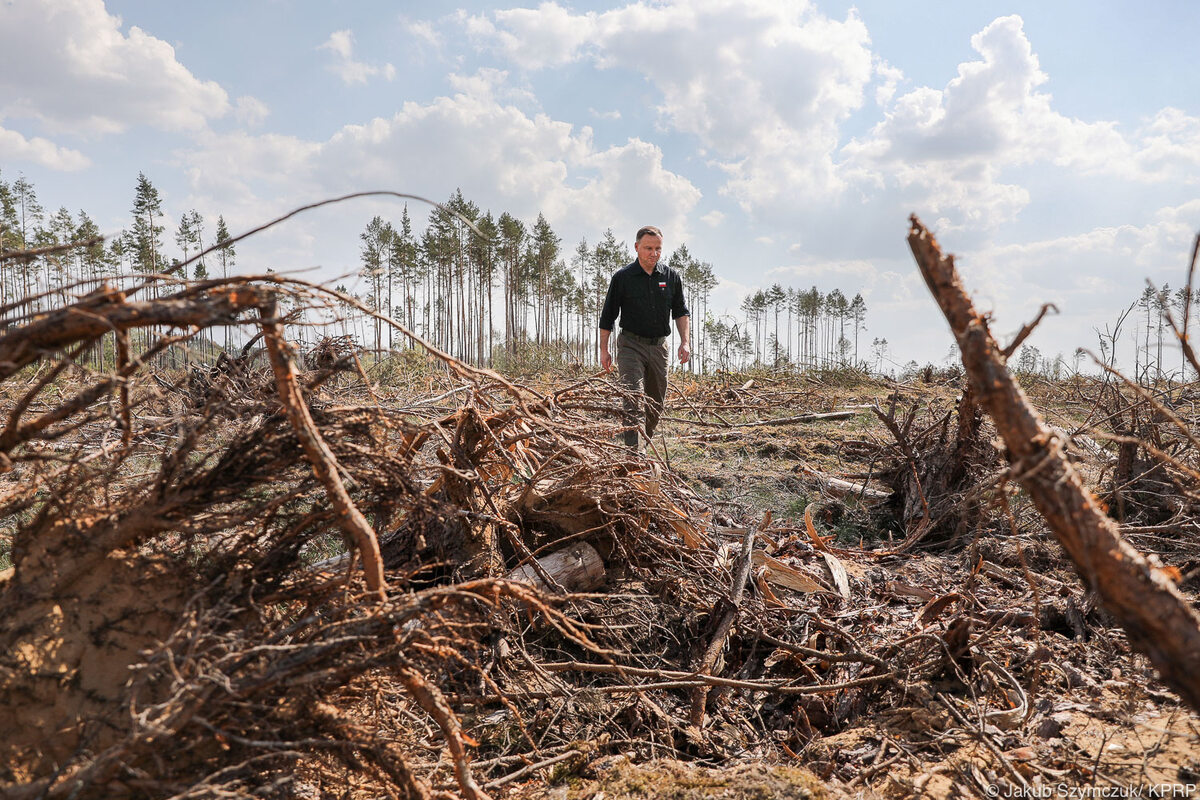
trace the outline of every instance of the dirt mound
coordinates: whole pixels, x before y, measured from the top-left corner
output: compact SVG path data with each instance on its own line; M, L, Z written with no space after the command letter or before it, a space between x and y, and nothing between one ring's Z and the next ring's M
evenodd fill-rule
M27 570L20 566L0 590L0 606L9 610L0 632L0 729L9 732L0 739L0 779L24 783L60 768L82 753L98 753L114 745L130 728L129 716L162 699L164 677L138 667L173 634L193 588L188 585L189 572L161 557L119 550L97 559L61 592L39 591L41 581L24 581Z

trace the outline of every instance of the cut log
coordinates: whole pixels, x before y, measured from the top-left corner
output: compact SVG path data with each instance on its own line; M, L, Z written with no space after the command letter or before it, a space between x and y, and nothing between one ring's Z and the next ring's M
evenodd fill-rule
M869 502L881 502L889 499L893 493L889 491L876 489L863 484L855 483L828 475L808 468L801 468L801 474L818 484L822 490L835 497L848 496L858 496Z
M987 316L977 313L958 276L952 256L943 256L937 241L913 215L908 242L927 285L952 328L974 391L992 418L1010 453L1012 478L1022 485L1075 565L1082 580L1097 592L1104 606L1126 631L1131 645L1148 656L1163 678L1195 710L1200 710L1200 617L1162 569L1158 569L1122 538L1115 522L1104 514L1094 496L1084 488L1080 476L1063 452L1064 444L1035 411L1006 368L1004 353L987 328Z
M606 579L605 566L597 550L591 545L585 542L579 542L538 559L538 563L558 584L569 591L590 591L603 585ZM509 580L527 584L544 591L551 590L532 565L526 564L511 571L504 577Z

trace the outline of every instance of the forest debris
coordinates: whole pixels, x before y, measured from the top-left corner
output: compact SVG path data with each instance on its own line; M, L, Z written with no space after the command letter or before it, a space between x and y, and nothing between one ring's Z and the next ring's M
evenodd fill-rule
M378 386L297 374L314 425L335 458L348 495L390 546L388 602L363 605L361 571L316 575L308 565L346 545L324 490L274 395L255 391L232 401L217 390L202 410L168 387L186 385L187 375L149 367L135 346L122 377L84 363L82 391L107 381L96 402L71 405L38 442L15 439L10 474L0 475L0 510L16 521L13 574L1 592L0 668L0 794L35 797L302 795L337 785L366 796L443 797L492 791L541 772L573 770L582 754L645 760L662 755L722 764L802 758L823 776L833 797L856 772L867 791L892 767L909 775L969 754L971 736L990 736L1006 755L1029 743L1057 694L1094 693L1097 725L1137 704L1172 704L1174 697L1138 683L1141 667L1093 614L1083 642L1066 623L1038 630L1010 538L993 536L999 516L984 517L978 545L1005 566L1012 581L971 580L974 553L894 555L869 531L860 550L837 550L830 538L782 527L774 560L754 547L745 589L719 648L716 633L746 562L737 559L754 515L733 501L709 506L671 469L609 446L611 425L596 416L610 392L597 381L550 393L455 370ZM591 546L609 565L606 591L545 594L530 582L478 579L457 558L473 538L495 577L534 568L533 556ZM4 413L21 423L73 394L79 379L43 380L63 359L48 355L36 374L5 384ZM780 379L741 392L734 413L763 413L799 402L826 409L838 404ZM93 658L89 636L111 661L103 704L85 707L78 666ZM58 749L41 760L14 748L30 715L42 715ZM1053 590L1063 564L1056 548L1028 547L1032 581ZM1059 769L1072 744L1068 730L1060 742L1037 742L1035 769ZM942 409L932 425L916 419L906 432L919 459L942 431ZM28 652L59 655L67 680L39 674L13 657ZM1193 741L1184 729L1171 751L1152 745L1149 769L1172 769ZM139 553L158 553L171 601L152 591ZM856 526L868 515L856 504L821 501L830 518ZM719 400L728 386L682 375L672 385ZM934 691L942 691L973 726L948 726ZM1021 537L1042 532L1029 507L1013 502ZM855 576L871 583L871 602L843 602ZM1172 536L1181 569L1194 570L1187 538ZM686 730L699 689L708 689L699 729ZM118 383L128 385L128 427L119 422ZM261 362L246 365L257 387L272 382ZM718 653L707 675L691 669L710 650ZM858 441L838 454L853 462L865 454ZM854 393L893 391L874 381L851 388ZM128 647L107 647L128 629L136 633ZM843 587L831 576L838 563L848 573ZM777 466L792 484L790 454ZM796 430L780 446L807 443ZM788 598L785 589L827 596ZM99 555L125 567L109 573ZM1128 678L1110 681L1114 665Z
M838 558L830 552L826 551L821 552L831 577L833 584L843 599L850 600L850 590L846 568Z
M340 526L351 541L355 543L363 560L363 567L367 588L381 601L386 599L386 585L379 545L375 533L346 491L340 475L336 458L324 441L313 421L296 380L297 367L289 346L284 340L282 322L275 318L276 304L272 299L260 308L261 322L281 402L314 472L325 486Z
M924 587L916 586L897 580L890 580L885 582L885 589L895 595L911 597L924 601L930 601L937 597L936 593Z
M731 588L728 597L722 599L714 610L714 616L720 612L712 637L696 669L697 674L707 674L712 672L725 645L731 628L739 613L742 599L751 570L755 531L751 529L745 534ZM698 731L703 727L705 715L705 703L709 693L707 685L692 690L689 724ZM770 525L769 513L760 527L764 529Z
M466 751L464 737L459 720L447 703L442 693L425 679L418 671L409 666L404 666L399 670L399 675L405 687L421 707L435 719L441 729L452 757L455 775L461 789L468 800L490 800L489 796L478 786L471 769Z
M804 593L830 593L828 589L814 578L798 569L792 567L780 560L768 555L760 550L755 550L753 554L753 565L764 569L763 579L768 582L785 588Z
M1099 594L1106 608L1118 619L1135 647L1148 655L1166 682L1179 691L1192 708L1200 711L1200 673L1193 668L1200 660L1200 617L1171 581L1166 579L1122 538L1116 524L1097 507L1095 497L1084 489L1078 473L1062 453L1062 440L1050 431L1007 371L1000 349L987 328L987 319L975 310L957 275L952 255L944 257L934 237L913 214L908 242L925 281L952 328L974 391L989 412L1011 455L1013 478L1025 488L1088 585Z
M888 500L893 495L891 491L877 489L863 483L856 483L832 476L807 467L803 467L798 471L803 475L815 481L822 490L835 497L855 496L870 502L880 502Z
M559 585L569 591L591 591L603 585L606 579L605 565L597 550L587 542L577 542L567 547L537 559L544 571ZM504 579L525 583L548 592L552 587L544 581L532 565L527 564L515 568L506 575Z
M815 548L820 551L827 552L829 549L824 538L820 536L816 530L813 520L813 514L814 504L810 503L805 508L803 518L807 535Z
M915 617L914 624L920 627L926 626L934 621L954 602L963 600L963 596L955 591L930 600Z

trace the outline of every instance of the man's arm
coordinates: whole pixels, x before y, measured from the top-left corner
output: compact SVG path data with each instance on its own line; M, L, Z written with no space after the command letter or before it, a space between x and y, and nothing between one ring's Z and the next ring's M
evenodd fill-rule
M680 338L680 344L678 350L678 356L680 363L687 363L690 359L690 316L687 315L678 317L675 321Z
M599 353L601 365L605 372L611 371L612 359L609 349L609 342L615 322L620 312L620 305L619 292L617 288L617 274L610 279L610 283L601 312L599 322Z

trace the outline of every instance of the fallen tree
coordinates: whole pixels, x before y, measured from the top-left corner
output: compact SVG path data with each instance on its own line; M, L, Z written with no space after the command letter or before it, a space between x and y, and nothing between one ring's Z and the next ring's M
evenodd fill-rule
M973 391L990 414L1007 447L1011 464L1008 477L1024 487L1075 565L1080 576L1123 627L1134 647L1148 656L1166 683L1179 692L1192 708L1200 711L1200 617L1177 589L1166 572L1156 566L1122 539L1117 525L1102 510L1095 496L1083 486L1080 476L1063 452L1064 442L1040 417L1006 367L1006 359L1030 329L1028 325L1009 348L1001 348L989 331L986 317L976 311L958 276L952 255L943 256L935 237L913 215L908 242L927 285L949 323L960 348Z

